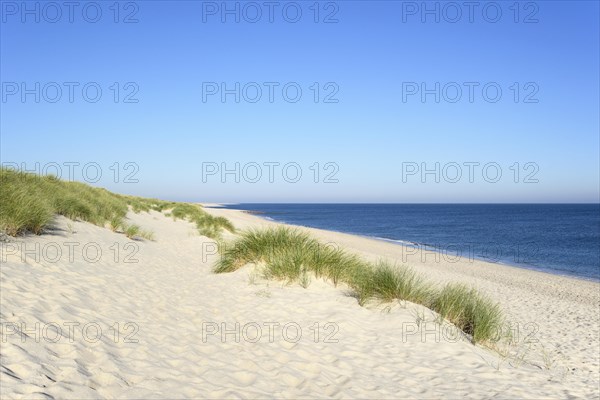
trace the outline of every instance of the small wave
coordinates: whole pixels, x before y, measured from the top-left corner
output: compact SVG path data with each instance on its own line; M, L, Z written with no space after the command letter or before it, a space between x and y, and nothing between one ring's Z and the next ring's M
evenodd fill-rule
M416 242L407 241L396 239L385 238L381 237L373 236L371 237L378 240L380 240L393 243L400 244L408 246L421 246L423 245Z

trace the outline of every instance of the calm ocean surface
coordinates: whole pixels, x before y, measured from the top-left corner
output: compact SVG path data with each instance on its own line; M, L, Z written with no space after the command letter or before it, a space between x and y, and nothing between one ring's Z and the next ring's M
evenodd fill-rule
M413 246L417 249L424 248L440 251L443 257L450 259L458 254L468 257L593 280L600 280L600 204L455 204L451 205L435 204L240 204L226 206L227 208L256 211L263 217L282 222L372 237Z

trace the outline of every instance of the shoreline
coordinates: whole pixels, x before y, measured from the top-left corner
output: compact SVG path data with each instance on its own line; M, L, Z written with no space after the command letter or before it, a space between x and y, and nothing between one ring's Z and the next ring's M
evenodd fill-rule
M329 229L318 228L305 225L294 224L277 220L271 217L265 215L266 213L261 211L257 212L239 209L227 208L229 206L234 206L242 203L197 203L208 209L212 208L226 210L233 210L257 217L264 221L271 222L286 226L310 229L316 229L329 232L350 235L360 238L375 240L409 248L423 249L424 251L433 252L443 255L441 251L430 245L417 243L412 243L398 239L391 239L340 231ZM509 267L554 276L573 279L587 282L600 283L600 278L581 276L565 272L561 273L553 269L545 267L528 267L523 265L502 260L494 261L473 255L472 259L484 263ZM460 259L466 258L461 255Z
M494 265L497 265L509 267L555 276L596 283L600 283L600 278L585 277L579 276L573 274L553 272L554 270L542 267L527 267L520 264L513 263L502 261L491 261L481 257L475 256L472 259L482 262ZM362 235L331 230L331 232L351 234L358 237L377 240L394 244L410 248L418 248L421 246L427 247L424 250L443 254L434 247L424 244L414 243L414 245L401 243L399 242L402 240L381 238L378 237ZM291 226L295 226L308 227L306 226L289 224L283 223ZM281 222L273 220L275 222Z
M288 226L308 233L320 241L337 245L372 262L384 259L407 265L434 284L461 283L473 287L500 305L508 321L518 327L516 333L520 340L527 340L518 344L520 351L530 352L530 362L543 370L551 358L554 370L565 371L569 379L586 381L592 387L600 387L599 373L600 353L590 350L600 348L600 317L597 311L600 307L600 283L577 278L477 260L460 259L454 263L435 257L436 252L424 250L415 255L406 253L407 247L400 244L339 232L287 224L269 220L239 210L222 208L207 208L208 212L230 219L241 231L247 228L262 228L278 226Z
M269 219L253 213L248 213L243 210L223 208L209 208L212 206L206 206L206 210L218 210L219 216L224 211L230 211L235 212L225 216L239 223L239 220L233 215L238 213L250 217L245 219L254 219L252 228L268 225L285 226L315 233L319 236L324 237L329 237L334 236L345 237L352 242L354 239L365 243L370 242L375 246L379 243L404 249L408 249L413 247L407 245L371 236L366 236L327 229L316 228L308 226L291 224ZM558 274L521 267L515 265L492 262L475 258L465 260L465 257L459 256L459 261L453 262L447 262L447 264L477 264L478 268L486 265L495 268L504 269L508 272L520 273L525 275L540 276L546 277L551 279L566 280L576 283L590 284L595 285L600 289L600 281L589 280L575 276ZM440 252L430 249L422 249L425 259L429 253L441 254ZM417 264L427 264L427 259L423 262ZM407 258L415 254L406 254ZM435 261L436 264L442 264L442 262ZM485 272L480 268L480 272ZM198 203L203 205L206 203Z

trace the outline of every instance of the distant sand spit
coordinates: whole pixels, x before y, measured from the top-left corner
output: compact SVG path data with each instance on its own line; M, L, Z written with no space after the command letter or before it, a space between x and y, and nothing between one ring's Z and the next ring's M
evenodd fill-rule
M407 263L436 283L461 282L472 285L499 302L510 320L518 326L518 343L497 353L469 343L448 326L439 327L428 310L412 304L388 304L363 308L343 289L315 279L308 288L260 279L249 266L231 274L212 274L211 269L218 257L213 240L198 235L195 225L154 212L128 215L130 221L154 232L156 241L133 241L108 229L59 217L49 235L20 237L2 245L0 308L2 339L0 350L0 398L392 398L598 398L600 367L600 284L472 260L435 259L434 254L416 254L399 245L335 232L304 228L319 239L358 254L372 261L382 258ZM278 225L241 211L215 208L207 212L230 219L239 230Z

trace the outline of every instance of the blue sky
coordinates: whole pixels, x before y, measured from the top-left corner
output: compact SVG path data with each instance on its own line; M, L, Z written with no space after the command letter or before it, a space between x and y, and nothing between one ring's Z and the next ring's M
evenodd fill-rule
M476 2L471 15L461 2L427 2L428 14L422 2L366 1L319 2L317 16L314 1L273 2L272 23L265 2L227 2L227 8L240 14L223 14L223 2L170 1L104 2L78 2L71 15L63 2L25 2L2 2L0 70L2 84L0 153L2 164L49 172L58 164L63 178L71 176L118 192L178 200L228 202L599 202L599 7L597 1ZM233 92L221 97L221 85ZM223 169L236 170L240 173L222 174ZM295 103L297 87L303 92Z

